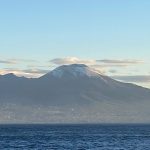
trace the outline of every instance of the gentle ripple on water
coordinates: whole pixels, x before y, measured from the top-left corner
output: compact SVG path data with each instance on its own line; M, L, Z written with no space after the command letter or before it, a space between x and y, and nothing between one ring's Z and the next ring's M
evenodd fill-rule
M9 150L65 150L150 150L150 125L0 125L0 149Z

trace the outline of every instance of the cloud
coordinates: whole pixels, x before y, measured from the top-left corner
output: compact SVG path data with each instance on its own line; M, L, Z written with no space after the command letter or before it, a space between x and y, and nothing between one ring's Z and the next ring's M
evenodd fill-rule
M24 71L22 72L33 74L45 74L49 72L49 70L39 69L26 69L21 71Z
M0 74L4 74L13 73L18 76L33 77L38 77L49 72L49 70L39 69L24 69L10 68L6 68L2 70L0 70Z
M142 60L137 60L125 59L121 60L115 59L117 60L113 59L103 59L101 60L96 60L97 62L109 65L110 66L127 66L139 64L144 63Z
M57 58L50 60L50 62L56 65L60 65L71 64L84 64L91 65L96 63L96 61L92 59L80 59L76 57L68 57L64 58Z
M49 67L52 69L56 67L61 65L72 64L85 64L89 66L94 68L102 73L107 74L105 75L120 74L118 73L122 74L122 73L121 69L124 67L129 67L135 65L141 64L144 62L141 60L121 59L120 60L116 59L103 59L99 60L93 59L82 59L75 57L67 57L63 58L56 58L49 61L50 62L49 66L47 63L44 65L35 60L29 59L16 59L0 60L0 63L9 64L18 64L25 61L26 66L23 67L28 69L24 69L20 68L21 69L15 68L5 68L0 71L0 74L13 73L20 76L33 77L38 77L50 71ZM116 79L129 82L145 82L149 81L149 77L145 76L112 76ZM26 63L30 63L28 64L26 64Z
M13 65L19 64L22 63L38 63L38 61L30 59L0 59L0 64Z
M138 60L122 59L124 60L106 59L99 60L91 59L82 59L75 57L67 57L63 58L56 58L49 61L51 63L54 65L59 66L59 65L74 64L85 64L91 66L98 66L102 68L103 67L114 67L129 66L143 63L143 61L142 60ZM32 65L36 63L39 63L39 61L31 59L7 59L3 60L4 59L0 60L0 63L3 64L13 64L28 63L32 63L33 64L29 64Z
M114 69L110 69L109 72L114 74L115 73L119 72L118 71Z
M0 60L0 63L3 64L16 64L16 61L10 60Z
M110 67L115 66L113 67L117 66L115 67L120 66L127 66L139 64L144 63L142 60L138 60L124 59L120 60L116 59L117 60L113 59L104 59L100 60L90 59L80 59L76 57L68 57L64 58L57 58L50 60L50 62L56 65L72 64L85 64L89 65L98 66L98 65L102 67L102 66L105 67Z
M96 60L92 59L82 59L75 57L68 57L64 58L58 58L50 60L49 62L57 66L71 64L84 64L94 68L102 73L105 73L106 72L104 68L104 65L102 65L98 63L97 62Z
M112 78L123 81L128 82L133 82L142 83L146 83L150 82L150 75L137 75L133 76L112 76Z
M71 64L85 64L94 68L98 70L102 73L114 73L119 72L115 69L117 68L119 69L123 67L128 67L133 66L135 65L145 63L141 60L127 59L119 59L121 60L115 59L103 59L99 60L93 59L82 59L75 57L68 57L64 58L56 58L49 61L51 63L56 66Z
M19 58L21 59L18 58L16 59L8 59L11 61L17 62L18 63L23 62L27 63L25 62L29 63L27 62L31 63L35 63L39 61L36 60L30 59L25 59Z

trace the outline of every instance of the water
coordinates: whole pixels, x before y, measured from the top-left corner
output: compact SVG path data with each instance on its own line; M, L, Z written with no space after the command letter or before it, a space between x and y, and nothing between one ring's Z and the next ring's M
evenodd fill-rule
M150 125L0 125L0 149L9 150L47 150L104 150L150 150Z

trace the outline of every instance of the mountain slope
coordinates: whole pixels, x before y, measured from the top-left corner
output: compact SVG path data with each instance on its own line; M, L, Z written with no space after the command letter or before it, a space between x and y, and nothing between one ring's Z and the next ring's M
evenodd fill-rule
M150 103L150 90L133 84L127 83L123 83L112 79L83 64L75 64L71 65L67 65L61 66L51 71L43 76L39 78L34 79L30 79L22 77L18 77L12 74L8 74L0 77L0 103L3 108L0 108L5 110L9 107L8 111L10 115L16 114L12 117L14 120L14 116L22 115L26 115L28 110L34 116L22 117L33 120L38 113L40 115L44 113L42 116L43 120L49 120L45 118L53 118L56 122L64 117L69 111L70 116L66 119L81 121L85 120L87 121L90 114L92 119L99 120L95 118L95 114L100 114L96 117L104 117L103 122L106 118L110 119L115 116L118 120L118 114L122 116L120 118L127 118L128 122L130 117L133 115L139 115L139 110L142 110L143 115L149 114L150 112L148 107ZM77 116L74 120L72 116ZM23 109L25 112L20 113ZM9 111L12 110L11 114Z
M39 82L41 82L45 83L46 87L47 88L44 88L49 90L46 92L52 93L49 95L55 95L57 100L58 94L61 98L61 100L69 99L69 100L73 99L79 100L80 102L84 101L85 104L87 99L88 100L92 101L111 100L117 100L126 101L135 100L137 101L143 99L147 99L147 101L150 97L150 90L142 87L127 83L123 83L112 79L108 77L101 74L93 69L88 67L89 66L81 65L74 64L72 65L67 66L62 66L57 68L49 73L43 76L39 79ZM65 97L67 96L68 98Z
M74 64L72 65L67 65L61 66L53 70L47 74L39 78L35 79L29 79L21 77L18 77L12 74L8 74L0 77L0 89L1 101L5 96L5 101L7 101L7 97L15 99L20 99L21 104L23 98L24 102L37 103L55 105L73 105L90 104L96 101L109 100L129 101L150 100L150 90L142 87L137 86L133 84L119 82L101 74L93 69L85 65L79 64Z

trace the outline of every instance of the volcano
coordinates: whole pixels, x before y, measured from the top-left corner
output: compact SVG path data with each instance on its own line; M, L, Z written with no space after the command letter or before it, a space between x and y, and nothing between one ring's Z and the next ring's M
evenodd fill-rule
M18 77L13 74L0 75L0 92L1 114L6 114L1 117L2 122L9 120L19 120L32 122L34 119L38 122L39 120L44 122L49 121L55 120L54 122L60 121L64 123L66 119L67 122L78 121L80 122L90 120L96 122L114 121L115 122L122 120L127 121L137 121L141 122L143 116L149 115L150 111L148 107L150 103L150 89L138 86L134 84L117 81L105 75L94 69L83 64L74 64L70 65L64 65L57 68L44 75L39 78L32 78ZM35 119L37 114L40 116L43 113L42 119L38 117L38 120ZM17 118L23 118L20 116L24 116L23 120ZM65 118L68 114L72 115ZM31 115L27 115L29 111ZM10 115L8 118L8 114Z

